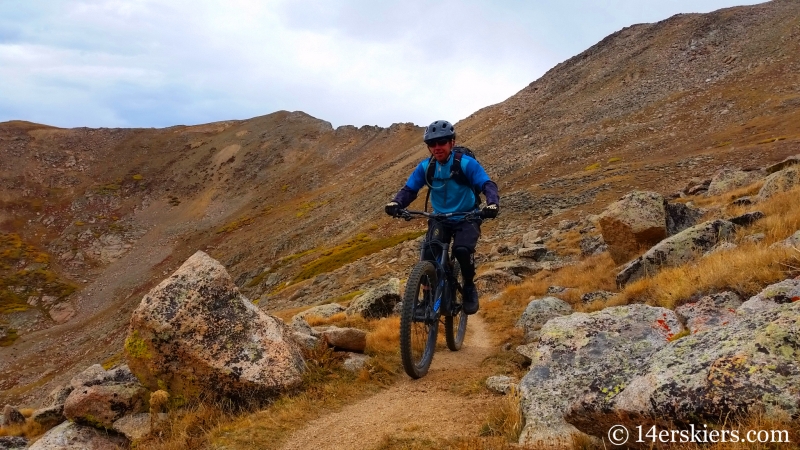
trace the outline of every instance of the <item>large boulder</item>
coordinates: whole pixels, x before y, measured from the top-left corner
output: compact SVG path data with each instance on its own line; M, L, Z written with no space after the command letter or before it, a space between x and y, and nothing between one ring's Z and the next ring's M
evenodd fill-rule
M713 176L709 185L706 195L711 196L715 196L739 188L747 186L762 179L766 173L760 170L748 171L744 171L736 169L722 169Z
M759 200L764 200L778 193L790 190L800 184L800 166L794 165L774 173L768 176L758 194Z
M129 448L129 442L127 438L121 435L113 434L91 427L82 425L72 422L66 421L50 430L29 447L28 450L102 450L125 449Z
M173 401L179 402L204 394L236 401L260 400L301 383L304 363L300 348L291 337L292 330L280 320L266 314L241 295L223 266L203 252L198 251L173 274L148 293L133 313L125 346L125 354L132 372L151 390L163 389L169 392Z
M588 434L603 435L614 425L638 426L656 422L662 417L677 424L722 423L731 418L742 417L752 413L764 413L769 417L797 417L800 413L800 303L790 303L773 309L747 315L735 323L710 329L678 339L654 354L638 376L628 381L620 392L613 392L603 398L587 398L574 405L567 418L569 422Z
M572 448L572 434L579 434L578 430L563 419L574 401L590 396L605 396L619 392L633 378L653 354L665 346L673 336L681 332L683 328L676 315L669 309L637 304L610 308L592 313L576 313L551 319L541 328L539 342L527 345L532 362L529 371L519 384L526 424L520 436L520 444L556 448Z
M532 299L521 316L517 321L515 327L523 329L525 336L525 342L528 343L534 340L538 337L538 332L547 321L555 317L571 314L573 310L570 304L556 297L549 296L537 299Z
M608 245L612 259L618 264L627 261L643 247L649 247L665 238L667 234L665 214L664 199L660 194L654 192L640 191L635 191L626 195L621 199L607 207L598 217L598 223L604 240Z
M665 266L676 266L694 260L697 254L701 254L713 248L718 242L726 240L733 235L734 225L728 221L720 219L694 226L662 241L641 256L628 263L617 276L616 280L619 287L631 282L655 273Z
M401 301L400 288L400 280L397 278L390 278L387 282L382 285L370 290L358 297L354 299L346 310L347 315L360 315L365 318L377 318L386 317L392 314L394 309L395 305Z

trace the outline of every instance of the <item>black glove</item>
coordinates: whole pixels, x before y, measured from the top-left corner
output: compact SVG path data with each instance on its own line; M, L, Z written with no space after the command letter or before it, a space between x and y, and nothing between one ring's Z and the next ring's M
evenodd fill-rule
M491 219L496 218L499 212L499 206L495 204L490 204L482 208L482 217L487 218Z
M396 202L391 202L385 205L385 211L388 215L393 217L397 217L399 210L401 209L399 204Z

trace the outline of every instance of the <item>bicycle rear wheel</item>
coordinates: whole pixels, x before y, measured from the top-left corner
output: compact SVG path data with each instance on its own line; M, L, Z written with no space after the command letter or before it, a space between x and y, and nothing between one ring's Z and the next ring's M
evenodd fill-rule
M427 261L420 261L413 268L408 279L404 293L400 324L400 349L403 366L407 374L415 379L423 377L428 371L434 354L438 330L438 313L434 311L434 301L437 284L436 270L432 263Z
M450 311L445 317L445 332L447 347L452 351L458 351L462 346L466 331L468 316L463 309L463 299L461 294L456 289L452 294ZM453 274L456 278L459 284L463 286L463 278L459 264L456 260L453 266Z

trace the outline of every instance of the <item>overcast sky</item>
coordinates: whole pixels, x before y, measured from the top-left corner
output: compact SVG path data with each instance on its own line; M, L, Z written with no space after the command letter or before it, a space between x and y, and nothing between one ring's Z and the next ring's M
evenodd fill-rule
M389 125L400 121L424 125L439 118L456 122L481 108L507 99L553 67L623 27L638 23L661 21L677 13L707 12L726 7L761 2L741 0L441 0L434 2L415 0L0 0L0 121L19 119L63 127L160 127L256 117L280 110L300 110L336 125Z

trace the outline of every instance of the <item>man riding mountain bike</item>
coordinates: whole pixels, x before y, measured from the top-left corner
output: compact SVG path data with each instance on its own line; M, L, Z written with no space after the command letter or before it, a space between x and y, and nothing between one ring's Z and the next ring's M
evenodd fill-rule
M447 121L441 120L432 123L427 127L423 138L432 156L430 159L422 161L414 170L405 185L385 207L385 213L394 217L416 199L419 190L424 186L428 185L432 208L435 213L471 213L479 210L479 192L484 193L487 205L481 210L483 218L495 218L499 211L499 198L497 184L491 180L477 160L454 149L456 136L454 126ZM460 265L463 277L464 309L465 314L475 314L479 309L478 293L474 283L475 270L474 257L475 248L480 234L480 219L466 221L457 214L446 222L429 221L425 243L437 239L446 242L453 238L453 254ZM435 256L430 250L431 246L423 244L423 260L434 260ZM430 176L428 168L431 164L435 165Z

